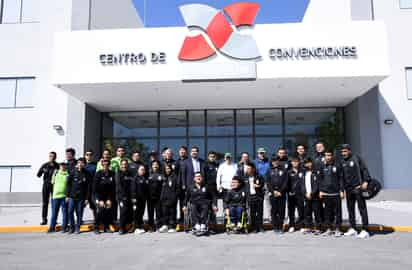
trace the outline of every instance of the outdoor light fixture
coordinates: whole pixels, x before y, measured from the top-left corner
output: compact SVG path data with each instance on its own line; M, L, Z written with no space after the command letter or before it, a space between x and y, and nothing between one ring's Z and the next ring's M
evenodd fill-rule
M63 130L63 127L60 125L53 125L53 129L57 131L58 131L58 132Z
M392 125L394 122L394 120L390 119L385 119L384 122L385 125Z

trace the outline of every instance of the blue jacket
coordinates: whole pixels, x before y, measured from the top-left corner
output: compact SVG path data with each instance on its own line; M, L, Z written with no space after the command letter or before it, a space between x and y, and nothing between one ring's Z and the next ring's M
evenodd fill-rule
M255 161L256 171L258 174L260 176L266 181L267 174L269 170L270 166L269 162L267 158L263 159L265 160L256 159Z

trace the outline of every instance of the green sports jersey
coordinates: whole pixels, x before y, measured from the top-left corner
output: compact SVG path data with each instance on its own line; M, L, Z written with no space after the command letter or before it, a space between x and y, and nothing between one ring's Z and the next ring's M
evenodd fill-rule
M55 199L59 199L67 197L66 196L67 180L69 173L68 175L68 171L63 171L59 170L53 177L52 179L53 189L53 193L52 198Z

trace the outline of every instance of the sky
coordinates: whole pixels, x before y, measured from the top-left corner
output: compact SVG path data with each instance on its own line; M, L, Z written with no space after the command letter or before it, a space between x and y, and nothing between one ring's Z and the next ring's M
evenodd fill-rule
M133 0L136 8L142 20L145 20L145 27L160 27L185 26L184 22L180 14L178 7L183 4L200 3L209 5L215 8L220 9L231 3L238 2L242 2L242 0ZM256 19L256 23L260 24L269 23L282 23L301 22L302 20L310 0L245 0L245 2L258 2L261 7Z

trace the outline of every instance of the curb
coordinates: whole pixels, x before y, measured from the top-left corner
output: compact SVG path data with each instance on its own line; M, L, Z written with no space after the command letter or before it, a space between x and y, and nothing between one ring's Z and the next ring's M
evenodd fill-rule
M0 226L0 233L33 233L44 232L44 233L48 231L48 226ZM404 232L408 232L412 233L412 226L397 226L375 225L371 225L367 228L372 232L381 233ZM90 232L94 229L94 225L91 224L87 225L81 225L81 232ZM271 230L273 225L269 224L265 224L264 227L265 230ZM222 224L218 224L220 225L215 226L215 229L222 230L224 229ZM178 231L183 231L183 225L178 225ZM349 226L342 226L342 230L347 230ZM56 231L60 230L60 226L57 226ZM289 226L285 225L285 230L287 230ZM114 229L117 230L117 228Z

